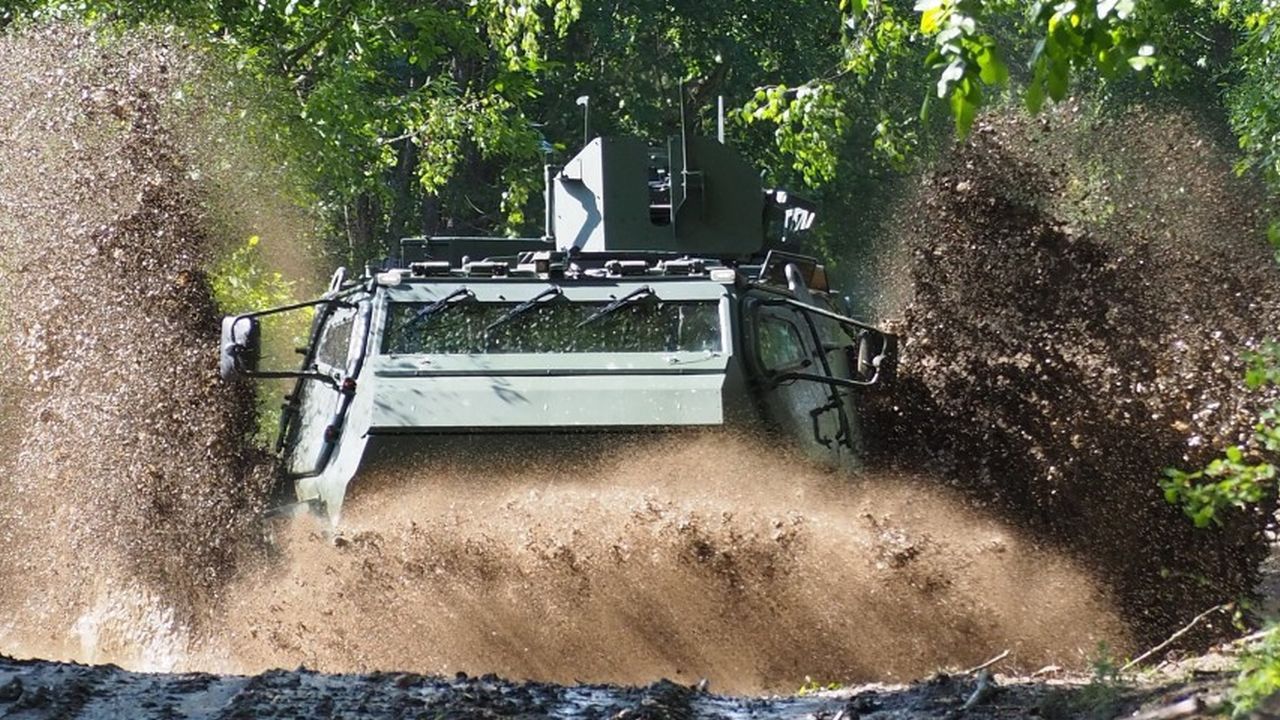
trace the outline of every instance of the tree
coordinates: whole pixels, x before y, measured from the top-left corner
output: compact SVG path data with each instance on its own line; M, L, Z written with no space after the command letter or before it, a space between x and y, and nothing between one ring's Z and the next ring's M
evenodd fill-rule
M84 0L73 3L35 3L15 9L31 17L71 17L129 27L141 23L173 23L202 38L245 70L294 98L280 127L284 146L298 165L312 169L317 194L356 261L386 252L386 238L412 232L467 231L467 224L498 225L497 219L468 212L477 202L465 192L449 192L448 181L460 175L505 201L502 208L518 223L523 197L516 177L498 168L536 164L537 135L522 106L538 93L536 79L545 68L543 41L563 34L580 11L576 0L484 0L427 4L403 0L189 0L185 2Z

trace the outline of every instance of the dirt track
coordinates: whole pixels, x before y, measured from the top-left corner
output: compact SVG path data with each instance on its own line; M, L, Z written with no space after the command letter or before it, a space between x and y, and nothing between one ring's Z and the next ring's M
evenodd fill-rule
M976 674L942 675L911 685L866 685L799 696L756 698L724 696L663 680L645 687L516 683L490 676L446 678L389 672L352 675L327 675L308 670L272 671L255 676L135 673L115 667L14 660L0 656L0 716L25 720L53 719L66 720L248 720L254 718L328 718L353 717L458 719L503 717L634 720L785 718L831 720L836 718L925 719L960 717L975 720L1037 716L1048 718L1086 717L1097 711L1105 718L1164 706L1189 698L1213 698L1230 679L1224 673L1206 673L1193 682L1175 683L1162 679L1104 690L1079 676L1048 681L996 676L992 681Z

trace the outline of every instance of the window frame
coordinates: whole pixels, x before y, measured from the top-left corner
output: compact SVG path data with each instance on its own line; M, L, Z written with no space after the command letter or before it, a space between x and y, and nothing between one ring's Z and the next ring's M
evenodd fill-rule
M753 339L755 359L763 374L776 374L801 368L806 368L812 365L812 349L806 344L799 325L790 318L764 307L757 306L754 316ZM800 354L794 361L772 366L768 361L762 347L762 342L765 335L764 328L768 323L784 326L790 330L787 334L793 341Z

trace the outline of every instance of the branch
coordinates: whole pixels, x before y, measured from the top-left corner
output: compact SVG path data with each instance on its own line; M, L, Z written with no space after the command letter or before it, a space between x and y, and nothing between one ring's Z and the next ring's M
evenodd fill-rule
M425 132L429 129L425 126L390 138L379 138L376 142L377 146L382 146L409 139L415 138Z
M796 91L803 87L815 87L821 84L833 82L849 74L852 70L846 63L843 68L838 66L825 75L811 79L799 85L788 88L787 96L790 98L795 96ZM754 87L753 92L766 92L777 88L779 84L769 84Z
M1229 647L1233 647L1247 645L1255 641L1263 639L1275 631L1276 627L1268 627L1245 636L1233 640L1226 644Z
M972 674L988 668L994 665L1009 656L1010 650L1006 649L1001 653L979 665L965 671L964 674Z
M1199 614L1188 624L1176 632L1163 642L1130 661L1119 669L1121 673L1125 672L1137 665L1148 658L1164 649L1188 632L1202 620L1211 614L1231 607L1232 603L1224 603L1215 606Z
M301 44L287 53L281 63L281 68L285 75L291 75L297 63L317 45L331 35L344 20L348 17L355 7L355 0L349 0L324 26Z
M971 709L982 702L994 692L995 686L990 680L990 675L989 671L984 669L979 672L975 689L961 708L963 712Z
M1207 713L1216 714L1225 706L1225 699L1220 695L1208 695L1191 697L1167 706L1157 708L1131 716L1136 720L1177 720L1182 718L1201 717Z

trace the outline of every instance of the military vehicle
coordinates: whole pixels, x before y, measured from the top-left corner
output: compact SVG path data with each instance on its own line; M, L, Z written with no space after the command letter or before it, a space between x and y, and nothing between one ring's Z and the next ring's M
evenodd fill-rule
M545 236L536 238L429 237L404 239L401 259L352 278L340 268L323 297L305 303L224 318L221 345L222 374L297 379L284 408L277 447L282 483L297 500L337 522L350 484L380 444L404 452L445 436L485 434L485 444L511 447L486 434L553 434L586 440L587 435L714 426L762 428L820 460L856 468L861 452L858 406L861 394L887 380L894 362L895 337L840 311L822 262L793 251L797 237L814 223L814 207L783 191L762 189L758 174L727 146L712 138L680 137L657 149L638 139L602 137L591 141L565 165L546 169ZM300 370L260 370L261 317L308 308L315 314Z

